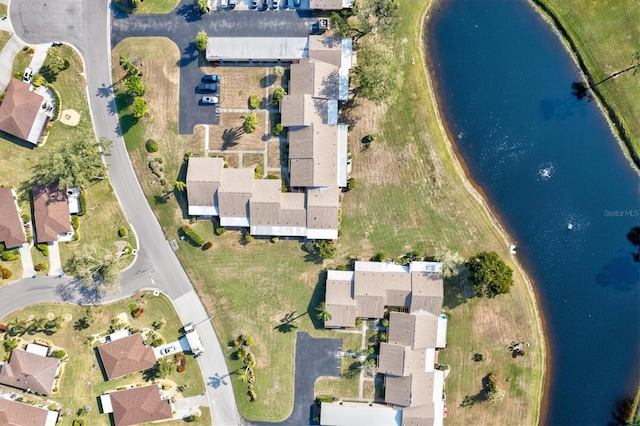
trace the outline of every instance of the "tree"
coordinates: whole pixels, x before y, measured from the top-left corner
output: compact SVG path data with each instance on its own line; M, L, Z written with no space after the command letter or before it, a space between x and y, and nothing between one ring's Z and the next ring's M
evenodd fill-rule
M69 62L61 57L58 53L57 50L53 48L49 48L47 52L47 65L49 69L52 73L57 74L62 71L69 67Z
M354 76L355 94L363 98L368 99L379 105L383 103L392 103L398 96L403 84L403 73L397 58L392 49L387 43L376 43L370 42L364 44L358 52L358 64L354 71Z
M245 119L243 124L243 128L246 133L250 133L254 132L257 128L257 118L255 113L254 112L250 112L244 117Z
M111 292L115 293L119 292L121 276L120 271L121 264L120 257L116 254L107 251L103 249L98 250L95 246L90 246L81 252L76 252L67 264L67 269L70 274L77 276L82 279L83 285L87 288L96 291L101 294L107 292Z
M331 26L336 34L344 38L352 36L354 32L349 22L349 18L351 14L348 10L344 9L339 12L333 12L331 15Z
M260 105L261 100L259 96L255 94L251 94L249 98L249 106L253 109L257 109Z
M332 241L328 240L321 240L317 241L315 245L317 250L318 255L324 259L334 259L337 250L335 246Z
M20 320L16 317L15 319L8 324L11 330L11 334L16 335L16 334L20 334L25 332L27 328L27 324L26 320Z
M139 71L137 67L133 62L131 58L132 57L120 56L119 61L120 66L126 71L128 75L138 75Z
M178 191L184 191L186 187L186 183L182 181L175 181L174 184L174 188Z
M106 178L107 165L102 161L102 152L107 156L110 151L111 141L105 138L97 140L90 138L78 137L75 139L58 141L48 155L42 156L40 162L35 166L34 180L35 184L57 183L60 187L84 187L95 181Z
M281 66L275 66L274 69L274 73L276 77L281 77L283 76L285 71L283 67Z
M317 312L316 317L324 322L326 322L332 319L332 317L331 313L327 310L326 303L327 302L323 301L315 308Z
M150 369L148 371L147 377L153 380L158 379L162 379L166 378L171 371L171 364L168 359L166 357L158 359L158 360L156 365Z
M272 131L273 135L277 136L281 136L280 135L284 129L282 123L276 123L273 128Z
M491 298L499 294L509 293L511 285L513 284L513 270L500 258L496 252L481 252L470 258L467 265L478 297L486 296Z
M277 106L280 100L287 94L284 88L279 86L275 88L273 93L272 96L272 105Z
M355 18L350 25L351 29L355 34L356 38L362 37L368 34L377 32L382 33L388 32L394 28L398 21L398 14L399 0L358 0L354 2L352 10Z
M196 0L196 6L201 13L210 13L209 2L208 0Z
M130 75L124 79L125 85L125 91L129 96L136 97L142 96L145 92L145 88L143 84L140 76L136 74Z
M208 42L208 36L206 32L207 31L202 30L197 33L197 34L195 38L195 45L198 50L202 52L206 50Z
M435 255L435 260L442 263L442 273L445 278L450 278L458 275L463 270L464 266L464 258L458 253L447 250L441 253Z
M148 115L149 111L148 106L145 100L141 97L136 97L134 100L132 107L133 115L136 118L140 118L145 116Z

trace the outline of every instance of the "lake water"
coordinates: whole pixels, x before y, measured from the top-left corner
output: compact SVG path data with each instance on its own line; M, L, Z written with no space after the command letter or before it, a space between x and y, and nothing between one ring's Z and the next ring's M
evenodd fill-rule
M444 0L432 11L428 27L430 59L444 118L472 178L484 191L492 208L499 215L517 247L517 256L533 279L541 301L550 352L549 387L542 417L547 424L603 425L612 419L611 413L618 398L631 394L638 383L640 344L640 264L632 261L633 248L625 236L633 226L640 226L639 178L625 158L595 102L578 101L571 95L571 83L579 79L578 69L550 27L526 1L490 1Z

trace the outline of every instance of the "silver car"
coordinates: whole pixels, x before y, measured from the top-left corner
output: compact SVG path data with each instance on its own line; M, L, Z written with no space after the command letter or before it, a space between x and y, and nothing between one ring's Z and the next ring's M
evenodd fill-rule
M203 96L201 100L203 104L218 104L219 102L219 98L215 96Z

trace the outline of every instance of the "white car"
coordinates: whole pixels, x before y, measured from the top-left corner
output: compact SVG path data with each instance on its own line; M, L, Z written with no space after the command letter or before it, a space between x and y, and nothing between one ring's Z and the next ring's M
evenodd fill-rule
M219 102L219 98L215 96L203 96L201 100L203 104L218 104Z
M27 67L24 72L23 77L23 82L27 83L31 83L33 74L33 69L29 67Z
M164 348L159 352L163 355L168 355L177 351L175 346L170 346L168 347Z

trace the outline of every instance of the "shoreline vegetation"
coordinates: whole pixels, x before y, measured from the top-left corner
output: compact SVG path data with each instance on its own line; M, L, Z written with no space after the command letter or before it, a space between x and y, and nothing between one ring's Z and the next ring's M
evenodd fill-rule
M635 82L635 92L640 93L637 87L637 78L634 74L640 72L639 68L622 78L622 73L610 82L618 81L618 88L598 87L619 70L628 67L634 48L639 49L638 45L633 45L640 35L624 37L604 37L602 31L606 28L613 28L612 21L619 18L613 12L597 23L595 17L590 18L587 9L593 11L596 6L590 1L577 7L575 1L559 2L555 0L529 0L529 2L543 19L549 24L572 57L603 113L613 134L620 145L624 154L634 166L635 173L640 173L640 122L628 118L640 115L639 96L632 96ZM631 1L625 1L626 7L618 5L624 15L637 16L629 9L634 8L640 13L640 5ZM628 56L623 58L610 52L622 52ZM600 17L604 14L590 13ZM620 34L624 31L620 29L615 34ZM612 68L612 61L617 64ZM635 66L640 67L640 63Z

